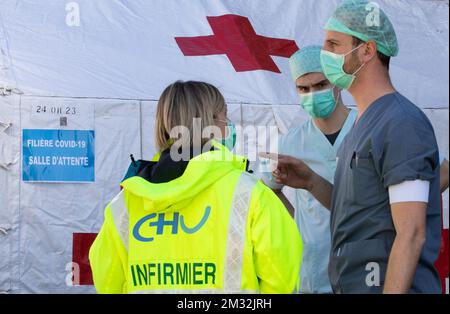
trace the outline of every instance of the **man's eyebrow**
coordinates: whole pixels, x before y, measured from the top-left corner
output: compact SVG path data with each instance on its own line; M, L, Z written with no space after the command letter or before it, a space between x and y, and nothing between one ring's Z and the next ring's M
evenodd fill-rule
M338 44L341 42L339 40L335 39L327 39L326 41L329 43L334 43Z
M312 86L315 86L321 84L327 84L329 80L325 79L323 80L322 80L316 83L305 85L297 84L296 87L299 88L308 88Z
M319 85L322 84L326 85L328 82L328 81L329 80L325 79L321 81L313 84L313 86Z

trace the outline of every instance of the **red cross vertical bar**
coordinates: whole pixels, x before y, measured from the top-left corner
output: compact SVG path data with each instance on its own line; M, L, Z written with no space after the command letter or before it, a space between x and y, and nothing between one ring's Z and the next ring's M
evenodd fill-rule
M93 281L92 274L89 262L89 250L97 235L96 233L73 233L72 254L72 262L75 267L73 270L75 273L73 277L73 285L93 285Z
M176 37L175 39L178 45L185 56L200 56L226 54L237 73L238 72L260 70L264 70L281 73L271 56L276 56L288 58L299 49L294 40L267 37L256 34L248 18L242 16L229 14L215 17L206 17L212 29L214 35L191 37Z

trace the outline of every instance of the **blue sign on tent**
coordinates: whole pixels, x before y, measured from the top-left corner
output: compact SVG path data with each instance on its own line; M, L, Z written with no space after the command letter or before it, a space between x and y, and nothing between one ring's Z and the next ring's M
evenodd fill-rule
M94 151L94 146L95 132L92 130L49 130L23 129L23 168L22 175L23 181L48 182L95 182Z

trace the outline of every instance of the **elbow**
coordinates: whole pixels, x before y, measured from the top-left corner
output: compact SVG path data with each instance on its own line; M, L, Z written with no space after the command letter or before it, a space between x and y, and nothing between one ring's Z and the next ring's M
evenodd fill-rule
M424 227L418 227L414 229L411 235L411 240L412 242L415 246L416 247L421 250L423 247L426 241L426 228Z
M397 233L396 240L397 240L421 249L425 245L426 237L426 229L425 225L418 225L410 227L406 230L402 230L402 231Z
M397 239L403 242L404 242L414 248L421 251L426 241L426 230L425 226L421 227L417 226L417 227L412 228L406 232L401 233L397 235Z
M415 243L416 243L422 247L423 247L426 241L426 228L425 224L418 227L414 228L413 238Z
M413 242L416 246L421 251L425 244L426 240L426 236L425 232L417 234L414 238L413 241Z

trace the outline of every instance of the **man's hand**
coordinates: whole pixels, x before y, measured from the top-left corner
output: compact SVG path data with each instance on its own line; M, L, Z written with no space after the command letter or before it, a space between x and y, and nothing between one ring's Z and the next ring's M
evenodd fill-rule
M277 162L277 167L272 173L274 178L277 183L282 184L289 186L293 188L302 189L308 190L311 180L312 175L313 177L314 172L302 161L293 157L279 154L271 153L260 153L259 156L263 158L267 158L273 160Z
M331 207L331 200L333 188L332 184L317 174L302 161L293 157L279 154L269 153L260 153L259 156L263 158L267 158L277 162L277 168L271 173L277 183L286 185L298 189L304 189L310 192L325 208L330 209Z

